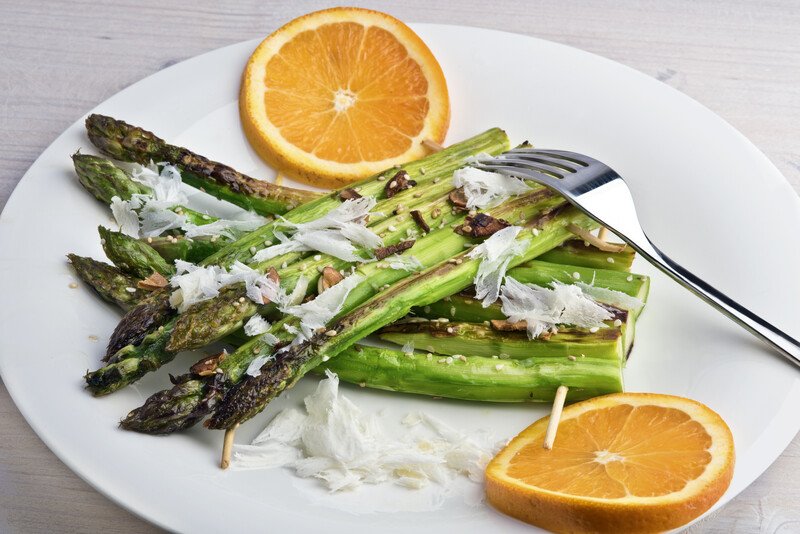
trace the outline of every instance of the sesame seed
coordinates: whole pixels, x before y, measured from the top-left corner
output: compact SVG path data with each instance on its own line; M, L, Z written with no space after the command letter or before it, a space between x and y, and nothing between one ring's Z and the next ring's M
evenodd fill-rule
M463 262L463 260L459 258L460 259L456 259L456 265L461 265Z
M465 248L470 248L474 246L472 243L466 243L462 246Z
M419 172L421 175L425 175L426 173L426 171L424 167L420 167Z
M454 328L452 327L447 327L446 331L448 332L446 333L453 334L454 332Z
M320 261L322 257L320 256L322 255L316 254L318 255L314 255L313 259L316 261Z
M106 244L106 240L103 238L101 238L100 241L101 245L105 245Z
M442 317L438 319L439 322L444 323L448 323L449 321L449 319L444 317Z
M581 277L580 273L576 272L573 272L572 275L573 278L576 279L580 279Z
M416 192L418 193L414 193L413 196L415 198L420 198L422 197L422 193Z
M440 358L438 361L439 364L445 363L447 359L445 358Z
M243 297L239 297L238 301L241 303L245 302L245 298Z
M455 357L459 359L466 364L467 360L466 356L462 355L456 355Z
M385 176L381 176L383 175L379 176L378 176L377 180L380 181L384 181L386 179Z
M614 326L617 327L621 326L622 322L620 319L616 319L613 323Z
M572 355L568 355L567 358L568 360L572 361L576 361L577 359L576 357Z
M492 355L492 359L498 359L498 356L496 355Z
M126 287L125 290L130 293L134 293L136 292L136 288L130 287Z
M287 262L284 261L281 265L282 270L283 269L286 269L288 265Z
M496 366L495 364L495 368L497 371L501 371L505 366L504 364L497 364Z
M321 265L320 265L316 268L319 273L322 273L324 271L325 267Z
M389 188L395 188L397 186L397 182L393 180L389 184Z
M610 257L607 257L607 262L612 264L615 263L615 262L614 258Z
M324 355L326 356L323 356L322 360L323 362L327 362L330 358L328 355Z
M235 307L237 307L241 304L237 301L236 301L231 304Z
M538 228L534 228L532 229L532 233L534 236L538 236L540 233L539 229Z
M202 217L202 219L206 220L210 220L211 217L208 215L207 214L203 214Z
M463 231L468 233L472 231L472 227L469 225L464 225L462 228Z
M269 247L273 245L273 241L267 240L263 242L266 247Z
M442 179L438 178L438 177L433 179L433 183L436 184L440 182L441 180Z
M216 242L219 237L218 235L213 235L211 238L211 242Z
M473 217L477 214L477 211L473 209L468 212L469 217L470 216L474 216Z
M599 327L593 327L588 330L592 333L595 333L599 331Z
M446 360L445 359L447 365L451 365L453 362L453 357L447 357Z
M487 320L488 321L484 321L483 324L484 326L489 327L491 323Z
M364 382L360 382L358 383L359 387L363 388L366 387L366 383Z
M99 338L95 335L90 335L89 334L88 339L93 342L97 342Z
M250 250L251 254L255 254L257 252L257 248L255 246L251 246L249 250Z
M153 243L153 239L152 237L148 237L147 240L148 243Z
M75 282L71 282L68 287L74 289L78 287L78 284Z
M626 279L629 282L633 281L633 275L628 275Z
M326 336L331 337L336 336L338 332L336 330L330 329L331 330L327 330L325 333Z
M398 229L393 225L389 225L387 228L387 230L391 232L394 232Z

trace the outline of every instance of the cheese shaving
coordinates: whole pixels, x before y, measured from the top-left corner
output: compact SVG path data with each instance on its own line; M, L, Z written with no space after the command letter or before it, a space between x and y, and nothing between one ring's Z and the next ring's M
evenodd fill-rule
M421 271L424 267L420 261L414 255L400 255L396 254L382 260L392 269L397 270L403 270L411 272Z
M487 433L463 434L434 418L421 413L413 415L420 423L402 439L391 438L384 430L376 417L365 414L352 402L338 391L338 376L326 370L327 378L320 381L315 393L305 398L306 414L294 408L279 412L250 445L234 445L232 468L238 469L262 469L285 467L293 469L298 476L318 478L331 492L354 489L363 484L392 484L413 488L422 488L433 482L448 486L456 476L463 475L476 482L482 481L485 466L499 447Z
M182 189L182 179L178 169L171 165L164 165L160 171L154 162L146 166L135 164L125 164L126 169L134 181L144 184L151 189L151 194L134 194L129 201L124 201L117 197L112 197L111 210L122 232L133 237L155 237L174 229L181 229L188 238L217 235L233 239L242 232L251 231L261 226L267 221L263 218L249 211L235 219L229 220L222 219L206 225L196 225L188 222L185 216L172 210L177 206L188 204L188 199Z
M350 291L363 281L365 277L354 274L345 278L340 282L322 292L314 299L299 305L282 306L278 307L282 312L300 319L301 335L307 339L313 335L314 331L325 326L341 309Z
M595 286L587 283L578 282L577 284L583 291L587 295L598 301L622 309L635 312L639 310L644 306L644 302L638 298L619 291Z
M181 314L192 305L199 302L217 297L221 288L237 283L244 283L247 297L257 304L265 304L264 297L269 290L271 291L276 284L266 275L238 261L233 264L228 270L218 266L209 266L203 267L180 260L175 260L176 274L170 278L170 285L176 289L170 297L170 302Z
M262 367L266 363L275 359L275 356L270 352L268 353L262 354L253 359L246 370L245 374L254 377L260 376ZM268 347L272 347L278 343L279 339L271 333L263 333L260 338L260 341L267 345Z
M574 325L583 328L605 328L604 321L612 319L612 313L583 292L582 288L577 285L568 285L553 281L550 288L531 284L527 285L519 282L513 278L507 277L501 291L502 311L510 322L526 321L528 338L534 339L560 324Z
M467 256L472 259L480 258L481 262L474 280L475 289L477 298L482 300L483 307L487 307L496 301L500 293L500 289L510 262L514 257L524 252L528 244L528 240L516 241L517 237L522 228L517 226L510 226L497 232L487 239L480 245L474 248Z
M482 170L468 166L455 171L453 175L453 183L455 187L463 189L467 202L467 208L489 208L501 204L510 198L527 192L531 189L524 181L519 178Z
M364 262L365 258L358 254L360 247L369 251L383 245L381 238L365 226L370 211L376 204L375 197L368 196L355 199L348 199L325 215L312 221L298 224L283 219L277 224L291 234L291 238L281 231L274 234L282 242L257 252L254 256L253 261L261 262L289 252L316 250L349 262Z
M222 236L233 240L243 233L253 231L266 224L267 220L263 217L252 212L246 211L241 215L234 219L220 219L211 223L200 225L191 224L187 222L182 227L187 238L194 238L204 236Z
M251 337L262 334L268 331L270 327L270 323L260 315L254 314L245 324L243 329L246 335Z

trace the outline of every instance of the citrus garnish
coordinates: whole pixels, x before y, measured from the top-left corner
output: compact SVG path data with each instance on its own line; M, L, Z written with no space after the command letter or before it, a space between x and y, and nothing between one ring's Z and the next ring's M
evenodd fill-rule
M404 23L384 13L358 8L334 8L312 13L293 20L269 36L258 46L247 63L240 94L240 113L245 133L258 154L281 172L317 186L340 186L381 171L393 165L420 158L430 152L421 143L426 139L442 144L449 124L449 100L445 80L440 66L424 42Z
M564 408L553 450L541 447L549 418L538 420L510 442L487 466L487 498L496 508L519 519L556 532L659 532L683 525L709 509L725 493L733 474L734 446L731 432L720 416L699 402L679 397L655 394L620 393L599 397Z

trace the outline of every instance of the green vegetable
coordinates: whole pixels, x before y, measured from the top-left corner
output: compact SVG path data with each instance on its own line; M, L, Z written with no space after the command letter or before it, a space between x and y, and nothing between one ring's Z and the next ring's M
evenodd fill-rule
M553 263L560 263L591 268L622 271L629 271L635 256L635 252L629 245L622 252L604 252L591 245L587 246L582 239L572 239L544 254L536 259Z
M454 399L494 402L551 402L559 385L569 386L568 400L572 402L610 393L621 392L623 387L621 360L585 357L572 361L562 357L537 357L523 360L500 360L489 357L467 356L464 361L454 357L450 363L437 355L427 359L425 354L417 353L410 356L394 350L362 346L355 346L344 350L339 356L315 368L313 372L321 373L326 369L336 372L341 380L367 387L406 393L414 393Z
M619 328L603 328L594 333L586 329L568 328L559 328L557 334L529 341L526 331L513 331L499 332L486 325L464 322L452 322L444 323L437 321L414 322L391 323L378 331L381 339L402 345L410 340L418 350L447 355L456 355L489 357L496 356L504 358L521 359L545 357L561 359L586 357L612 359L624 362L623 337Z
M146 292L137 288L138 279L125 273L118 268L89 258L68 253L68 260L80 278L100 295L104 300L118 305L124 309L138 303L143 297Z
M141 279L146 278L154 272L167 276L174 274L174 267L168 263L151 247L147 243L122 233L113 231L100 226L98 228L105 253L112 262L123 271Z

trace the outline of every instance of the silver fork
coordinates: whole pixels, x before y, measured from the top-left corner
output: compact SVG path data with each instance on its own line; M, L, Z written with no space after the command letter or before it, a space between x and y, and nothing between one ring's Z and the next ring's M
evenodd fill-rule
M480 169L532 180L555 190L587 215L616 234L654 265L770 346L795 365L800 366L800 342L749 310L676 263L660 251L649 239L640 226L630 190L620 175L605 164L587 156L569 151L522 148L510 150L494 158L479 160L472 165Z

